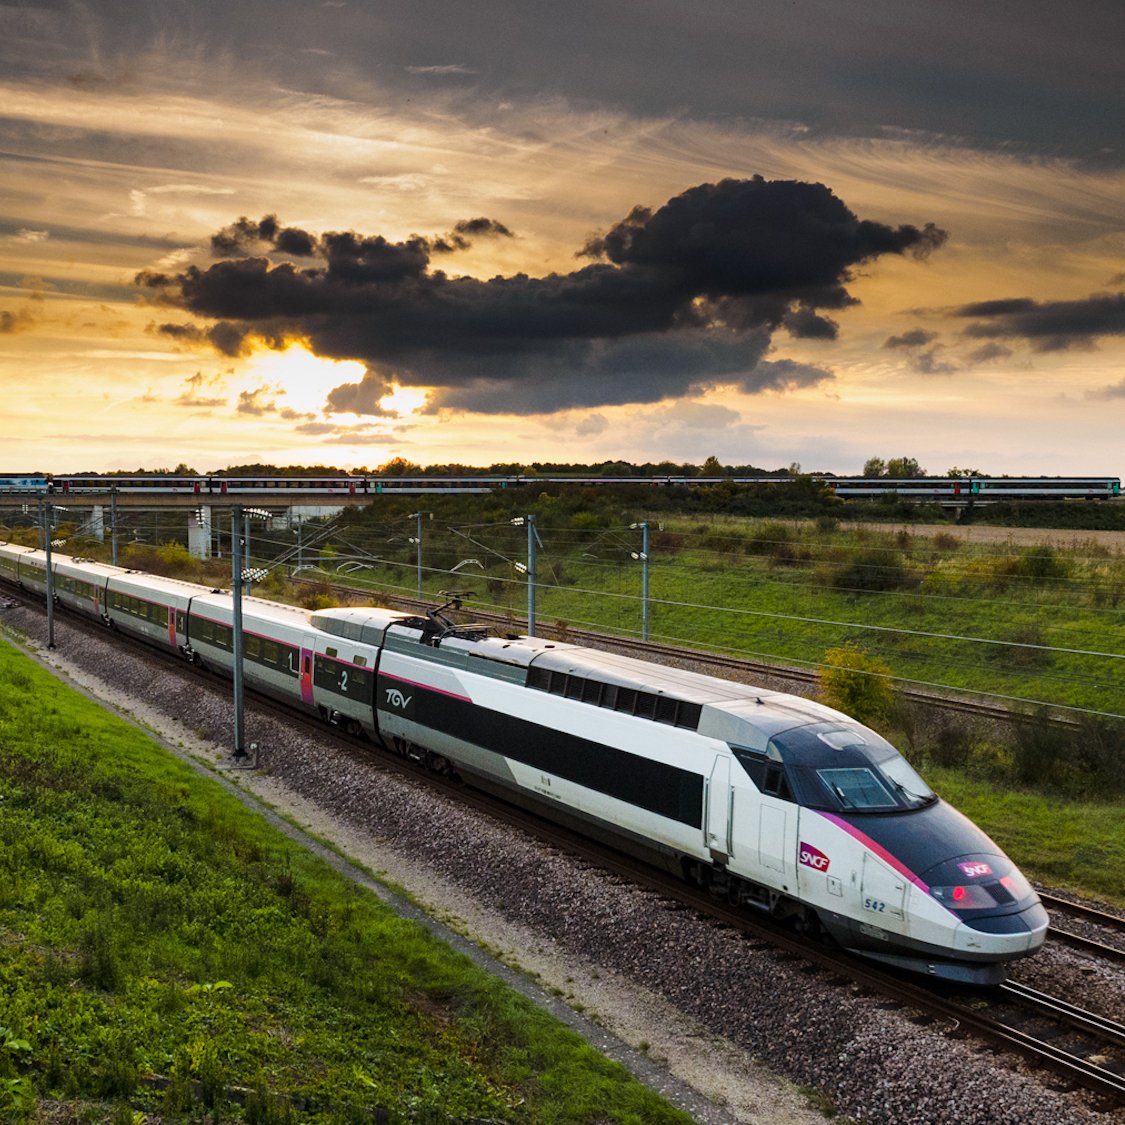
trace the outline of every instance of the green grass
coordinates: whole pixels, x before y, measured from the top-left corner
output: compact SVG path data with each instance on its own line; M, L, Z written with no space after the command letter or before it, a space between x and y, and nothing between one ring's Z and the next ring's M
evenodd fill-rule
M353 1121L377 1104L403 1114L421 1109L514 1122L685 1122L689 1120L531 1004L287 840L215 783L200 777L139 732L63 686L10 646L0 642L0 992L4 997L0 1049L0 1120L18 1120L41 1097L121 1103L174 1120L199 1120L200 1102L222 1102L223 1090L242 1085L260 1091L246 1108L225 1107L225 1120ZM155 1074L172 1080L163 1094L142 1083Z

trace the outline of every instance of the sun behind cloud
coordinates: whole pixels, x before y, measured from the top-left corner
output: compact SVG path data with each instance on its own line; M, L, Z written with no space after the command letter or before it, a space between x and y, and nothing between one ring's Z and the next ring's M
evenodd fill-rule
M362 363L350 360L340 361L322 358L315 355L302 344L293 343L281 351L267 350L256 352L245 360L242 367L242 373L248 384L270 386L282 390L281 404L286 408L303 413L318 414L322 411L328 392L342 381L362 378L365 368Z

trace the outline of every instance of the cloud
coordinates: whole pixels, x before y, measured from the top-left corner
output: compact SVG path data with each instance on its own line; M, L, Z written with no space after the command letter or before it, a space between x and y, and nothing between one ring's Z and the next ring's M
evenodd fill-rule
M940 360L937 355L945 345L932 343L938 338L938 333L918 327L899 335L895 335L887 338L882 345L882 349L901 350L908 352L907 361L911 370L924 375L934 375L951 374L959 370L957 365L948 361ZM919 350L931 344L926 351Z
M970 362L977 363L988 362L994 360L1007 358L1014 354L1012 349L1004 345L994 342L990 342L970 352L967 358Z
M1115 384L1105 386L1101 388L1088 390L1085 393L1085 398L1092 400L1102 400L1125 399L1125 379L1123 379Z
M901 335L888 337L881 347L885 349L909 349L922 347L936 339L938 334L921 328L915 328Z
M28 330L33 327L37 319L33 311L26 307L15 311L4 310L0 312L0 335L13 335Z
M910 359L910 365L913 370L924 375L937 375L952 374L959 370L958 366L954 363L938 359L938 353L943 345L936 345L927 351L915 354Z
M739 412L721 404L686 400L677 403L663 415L663 420L682 429L695 430L716 431L736 425L741 419Z
M599 435L609 429L609 422L605 415L599 413L585 414L574 428L575 435L581 437L590 437Z
M359 383L345 383L331 390L328 395L326 409L333 413L350 413L383 417L397 416L378 405L381 399L392 393L394 384L375 372L368 370Z
M187 389L175 400L177 405L199 408L209 408L225 406L227 402L225 397L207 395L202 393L205 387L216 384L221 380L221 376L213 376L209 378L197 371L194 375L185 380Z
M159 325L149 325L147 331L164 336L174 341L192 344L208 343L222 354L232 357L236 357L247 352L247 330L239 326L224 322L217 323L206 330L194 324L182 324L167 322Z
M43 242L48 240L50 236L50 232L46 230L27 228L21 228L16 234L11 236L12 240L23 243L31 244Z
M445 64L424 66L420 65L408 66L404 68L408 73L420 75L471 75L479 72L462 64Z
M818 310L842 310L857 303L847 288L858 269L886 254L926 257L947 236L931 224L893 227L859 218L823 184L753 178L692 187L655 210L637 206L621 221L589 239L576 255L588 261L571 272L542 276L453 277L431 266L431 258L476 237L513 237L509 228L490 218L467 219L438 239L413 235L400 241L351 232L310 233L282 226L272 214L258 222L242 218L212 236L212 250L225 260L175 273L144 271L135 280L156 300L220 322L210 332L212 341L228 355L240 354L255 338L277 343L299 337L319 356L364 361L369 371L361 383L338 386L329 396L330 409L377 412L379 390L390 383L429 388L429 409L523 414L663 400L722 383L751 391L788 389L831 377L831 373L786 362L762 363L776 330L782 327L797 335L832 338L837 326Z
M240 392L237 407L237 413L255 416L260 416L270 413L277 413L279 408L275 397L268 397L286 393L279 387L261 386L249 391Z
M836 321L818 314L807 308L801 308L786 315L782 323L786 330L794 337L814 339L837 339L839 326Z
M1027 340L1035 352L1044 352L1094 348L1101 337L1125 335L1125 291L1111 294L1096 294L1083 299L1064 301L1038 302L1029 298L1012 298L970 304L954 310L952 316L976 319L962 331L965 336L976 338L1018 338Z
M822 368L786 359L768 361L759 361L752 370L739 380L738 386L744 393L753 394L769 391L784 392L818 384L822 382L834 380L835 374Z

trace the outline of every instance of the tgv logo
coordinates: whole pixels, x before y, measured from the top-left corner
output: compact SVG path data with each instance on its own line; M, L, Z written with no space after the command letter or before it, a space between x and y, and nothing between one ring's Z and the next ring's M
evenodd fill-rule
M814 846L801 842L799 849L799 859L801 864L811 867L820 872L827 872L830 864L830 858Z
M405 709L410 703L413 697L404 695L398 688L388 688L386 691L386 698L388 703L393 706L400 709Z

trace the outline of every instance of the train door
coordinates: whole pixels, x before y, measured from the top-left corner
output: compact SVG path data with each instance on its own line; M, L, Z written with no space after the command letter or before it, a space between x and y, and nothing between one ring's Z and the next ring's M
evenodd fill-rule
M862 917L869 918L872 924L901 933L906 933L905 899L906 895L906 879L869 852L865 852L863 862L862 888L861 897Z
M314 702L313 689L313 651L303 646L300 650L300 669L299 676L300 690L302 702L308 706L312 706Z
M705 844L710 849L712 860L722 863L726 863L732 853L731 828L731 810L732 794L730 782L730 758L720 755L715 760L707 785L706 812L704 830Z
M778 798L763 795L759 816L759 854L762 873L768 883L790 890L796 888L796 865L798 806Z

